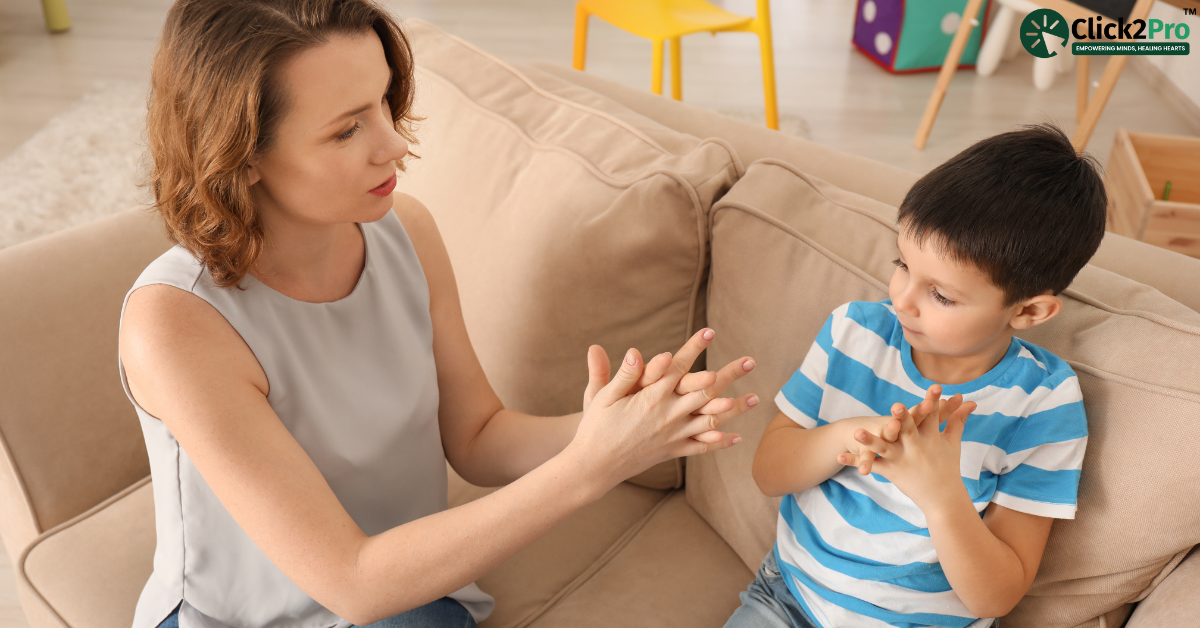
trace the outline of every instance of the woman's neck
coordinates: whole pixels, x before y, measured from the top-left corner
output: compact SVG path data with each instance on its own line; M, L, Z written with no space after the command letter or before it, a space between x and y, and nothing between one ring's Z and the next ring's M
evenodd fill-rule
M337 301L349 295L357 285L365 264L365 243L361 228L356 223L316 224L305 222L268 211L262 214L267 245L251 273L256 279L275 290L295 300L316 303Z

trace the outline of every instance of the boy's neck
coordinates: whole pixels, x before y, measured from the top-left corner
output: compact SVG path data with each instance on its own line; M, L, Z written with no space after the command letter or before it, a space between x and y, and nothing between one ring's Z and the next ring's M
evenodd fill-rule
M963 384L983 376L998 364L1003 359L1011 345L1013 334L1011 330L998 338L982 350L974 354L961 356L945 356L921 352L911 347L911 355L915 368L927 379L944 386Z

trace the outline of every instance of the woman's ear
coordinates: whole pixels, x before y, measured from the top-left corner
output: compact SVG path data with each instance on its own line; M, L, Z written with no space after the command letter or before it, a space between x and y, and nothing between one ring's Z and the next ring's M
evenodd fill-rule
M1018 306L1016 312L1010 321L1010 325L1015 329L1020 330L1029 328L1046 322L1061 312L1062 308L1062 300L1051 294L1042 294L1023 301Z
M261 180L261 174L257 166L259 162L259 157L255 155L248 160L246 168L247 180L247 185L252 186Z

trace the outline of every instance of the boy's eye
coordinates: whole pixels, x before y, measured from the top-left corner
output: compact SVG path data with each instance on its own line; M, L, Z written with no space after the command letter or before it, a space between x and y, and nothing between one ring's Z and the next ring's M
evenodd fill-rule
M939 293L936 288L931 288L930 294L934 299L940 303L945 306L951 306L955 304L955 302L947 298Z
M361 128L359 124L355 123L356 124L344 133L338 135L337 139L344 141L348 140Z
M908 270L907 266L901 259L897 258L898 259L893 260L894 265L900 269L906 271Z

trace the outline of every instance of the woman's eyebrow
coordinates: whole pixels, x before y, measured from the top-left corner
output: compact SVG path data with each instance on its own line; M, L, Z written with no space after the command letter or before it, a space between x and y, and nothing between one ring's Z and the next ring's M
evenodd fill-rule
M332 119L326 126L331 126L347 118L355 116L368 110L375 105L372 104L367 104L355 109L344 113ZM387 89L390 89L394 72L389 72L387 84Z

